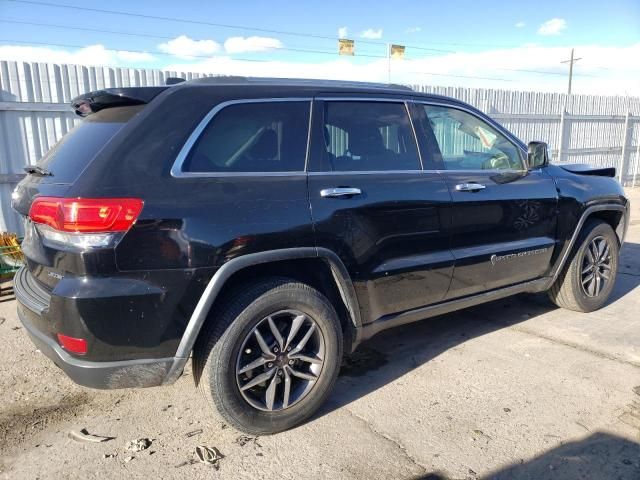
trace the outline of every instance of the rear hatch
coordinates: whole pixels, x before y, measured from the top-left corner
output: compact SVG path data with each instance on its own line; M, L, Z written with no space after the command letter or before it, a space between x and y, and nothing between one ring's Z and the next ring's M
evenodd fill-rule
M126 125L133 121L151 100L168 87L143 87L137 88L116 89L93 92L74 99L72 107L78 115L86 118L66 135L34 166L26 167L27 176L18 184L12 197L12 207L25 218L25 233L22 247L26 258L28 270L40 285L49 291L68 273L83 275L93 268L102 268L105 274L116 265L110 259L115 245L135 220L142 206L141 199L84 199L70 198L74 185L96 157L109 142L115 141Z

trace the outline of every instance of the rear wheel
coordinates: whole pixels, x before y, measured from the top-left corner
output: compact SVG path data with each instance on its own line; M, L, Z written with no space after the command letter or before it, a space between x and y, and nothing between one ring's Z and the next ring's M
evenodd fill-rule
M617 237L611 226L601 220L590 220L585 225L578 238L567 263L556 281L549 291L549 296L554 303L563 308L581 312L590 312L601 308L607 301L613 289L617 272L618 264L619 246Z
M228 422L242 431L257 434L273 433L290 428L302 422L315 412L329 394L337 376L342 355L342 333L338 317L333 307L321 293L307 285L283 278L274 278L257 283L226 304L200 337L195 349L193 362L194 376L205 396Z

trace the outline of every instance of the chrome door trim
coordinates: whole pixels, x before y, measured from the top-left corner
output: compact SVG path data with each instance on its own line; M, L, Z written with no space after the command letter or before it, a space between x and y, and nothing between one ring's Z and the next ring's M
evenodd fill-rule
M410 174L433 173L440 173L440 171L432 170L390 170L370 171L366 171L331 171L311 172L307 172L307 175L312 176L342 175L371 175L375 174L379 175L388 174Z
M186 172L182 171L183 164L197 141L205 129L216 115L222 110L229 106L239 104L262 103L295 102L309 102L309 125L308 132L310 132L312 115L312 108L313 98L309 97L275 97L273 98L247 98L230 100L219 103L208 112L191 133L177 155L170 171L171 176L175 178L229 177L244 176L282 176L301 175L305 173L304 171L287 172ZM307 160L309 145L309 135L307 141L307 149L305 153L305 170Z

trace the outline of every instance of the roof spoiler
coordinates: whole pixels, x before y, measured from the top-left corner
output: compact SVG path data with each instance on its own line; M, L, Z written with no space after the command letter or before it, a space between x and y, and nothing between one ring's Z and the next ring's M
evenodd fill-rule
M74 98L71 102L71 107L77 115L84 117L101 110L108 108L124 106L139 105L148 103L159 94L168 88L167 86L161 86L157 87L135 87L115 88L105 89L87 93Z

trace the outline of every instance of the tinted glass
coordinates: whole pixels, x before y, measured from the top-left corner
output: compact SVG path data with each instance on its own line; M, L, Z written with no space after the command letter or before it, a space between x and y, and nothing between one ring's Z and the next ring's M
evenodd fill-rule
M492 126L475 116L458 109L434 106L424 106L428 118L430 127L440 150L445 170L502 170L506 169L521 170L525 169L520 149Z
M227 106L216 114L196 143L183 166L183 171L192 172L270 172L303 171L306 157L310 102L270 102L244 103Z
M114 135L137 113L141 110L144 106L128 106L102 110L86 118L61 139L57 144L48 151L38 164L52 173L53 177L43 177L47 182L64 183L73 183L89 163Z
M407 111L403 103L383 102L325 102L324 121L325 152L322 167L323 171L364 171L415 170L421 168L418 152Z

